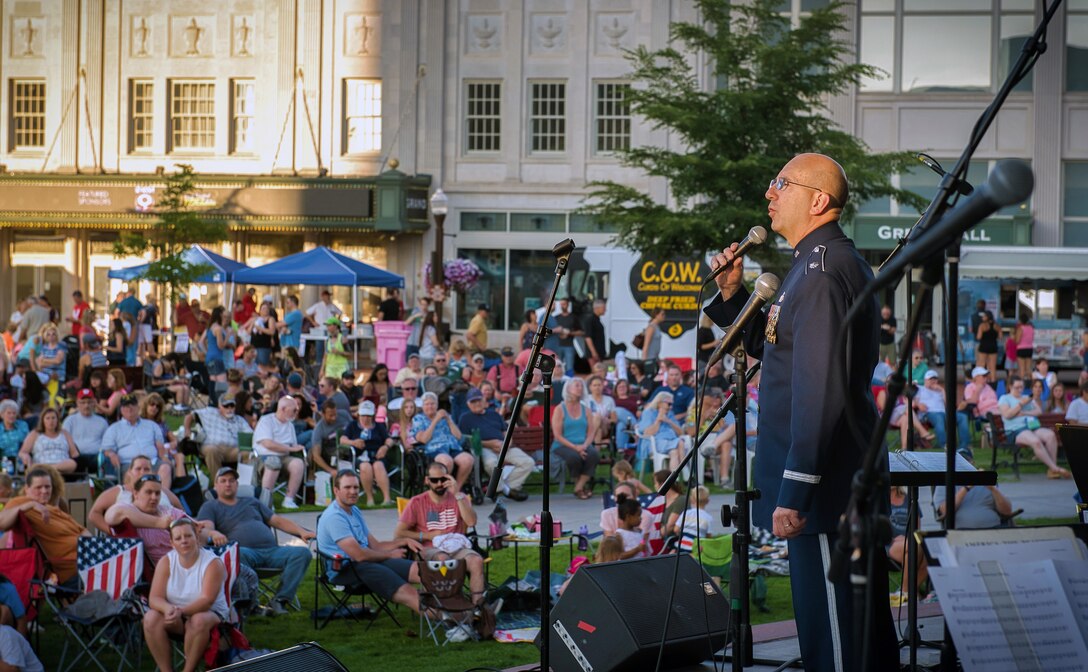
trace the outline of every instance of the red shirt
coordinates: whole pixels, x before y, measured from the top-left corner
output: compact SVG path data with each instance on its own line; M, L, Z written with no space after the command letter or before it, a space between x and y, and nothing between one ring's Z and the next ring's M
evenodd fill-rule
M182 299L175 308L175 323L179 326L183 326L187 329L190 339L194 339L202 332L202 326L198 318L194 313L190 304Z
M442 499L436 504L432 499L428 491L413 497L401 515L400 521L415 531L442 534L455 532L465 534L467 527L461 517L456 498L454 493L448 491ZM432 541L426 540L425 546L433 546Z
M86 310L90 309L90 305L86 301L82 301L74 306L72 313L72 318L75 320L72 326L72 335L78 337L85 331L81 321Z

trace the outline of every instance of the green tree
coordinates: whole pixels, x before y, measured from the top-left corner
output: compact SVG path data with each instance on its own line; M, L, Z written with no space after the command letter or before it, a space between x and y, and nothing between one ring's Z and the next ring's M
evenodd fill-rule
M228 236L228 225L222 221L208 219L195 212L192 205L196 176L191 165L176 163L177 171L166 178L166 185L157 204L157 220L145 231L122 234L114 246L115 256L142 256L150 251L152 260L142 278L165 286L170 294L170 301L174 304L183 289L211 270L210 265L189 263L182 254L194 244L206 245L224 241Z
M842 219L849 220L863 201L889 195L913 205L924 205L916 195L893 188L889 175L915 163L910 153L873 154L861 140L837 127L825 114L827 97L845 92L863 76L880 75L879 69L854 62L851 45L844 40L842 2L812 12L791 30L789 18L778 13L779 0L755 0L735 4L726 0L695 0L702 23L675 23L671 26L672 46L655 51L640 46L626 55L633 68L629 97L632 113L647 120L655 130L666 130L683 146L679 152L656 146L638 146L619 152L622 163L667 182L672 204L660 204L640 189L610 181L593 182L582 210L618 226L617 244L654 256L701 255L745 236L753 225L769 226L764 195L769 182L789 159L802 152L822 152L840 161L850 178L851 195ZM783 263L773 244L760 247L756 257L773 268ZM709 91L699 78L700 53L715 84Z

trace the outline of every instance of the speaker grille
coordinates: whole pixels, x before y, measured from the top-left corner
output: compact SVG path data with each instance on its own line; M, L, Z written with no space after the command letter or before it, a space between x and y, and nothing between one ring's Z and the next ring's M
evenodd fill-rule
M309 642L247 661L232 664L218 669L224 672L312 672L348 672L346 668L331 654L315 642Z
M633 637L640 647L660 643L667 603L671 589L676 556L667 556L627 562L585 566L579 572L586 572L622 615ZM672 612L666 639L672 641L694 638L705 638L708 628L712 632L724 632L728 626L729 617L728 606L720 591L699 565L689 556L681 556L674 598L671 605ZM709 587L711 594L704 592Z

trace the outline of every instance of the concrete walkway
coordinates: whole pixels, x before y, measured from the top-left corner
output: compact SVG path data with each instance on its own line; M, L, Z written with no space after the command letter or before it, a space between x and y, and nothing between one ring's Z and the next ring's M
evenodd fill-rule
M1047 480L1044 474L1024 474L1019 482L1009 477L999 482L998 486L1015 508L1023 508L1022 520L1037 518L1061 518L1074 516L1076 487L1072 480ZM599 521L603 503L600 496L587 500L578 500L568 491L563 495L553 494L550 499L553 518L562 523L564 530L576 531L583 524L592 532L599 531ZM365 510L364 516L371 531L379 540L391 539L397 520L396 509ZM508 512L511 522L524 519L541 511L540 489L530 490L530 499L520 503L501 499ZM934 519L931 494L927 488L920 492L920 505L923 529L939 528ZM309 529L315 529L318 512L284 513ZM734 503L733 495L712 495L709 508L717 522L720 506ZM476 509L482 520L486 520L494 505L487 501ZM733 531L716 522L710 529L715 535ZM281 535L281 539L288 543L289 535ZM598 486L598 494L603 490Z

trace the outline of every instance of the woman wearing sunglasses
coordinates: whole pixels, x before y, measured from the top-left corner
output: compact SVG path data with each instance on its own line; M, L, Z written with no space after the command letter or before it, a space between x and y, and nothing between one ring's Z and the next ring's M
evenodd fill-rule
M194 671L199 667L212 630L228 618L229 614L224 588L226 569L222 562L213 552L202 547L201 534L196 523L190 518L181 518L169 524L167 532L171 549L156 567L149 598L149 609L143 618L143 628L146 641L159 670L174 671L170 634L184 636L184 672Z

